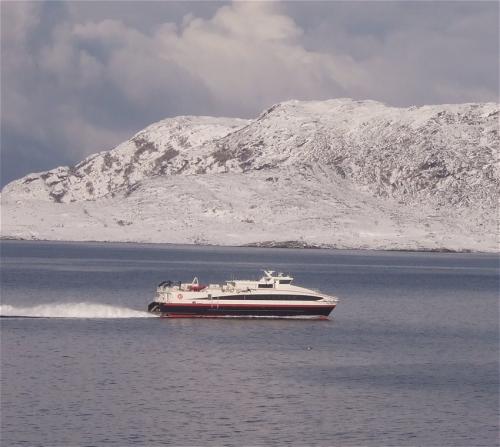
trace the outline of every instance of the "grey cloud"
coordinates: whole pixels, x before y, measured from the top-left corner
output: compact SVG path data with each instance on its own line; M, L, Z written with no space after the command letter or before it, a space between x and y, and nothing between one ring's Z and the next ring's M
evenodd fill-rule
M73 163L93 152L111 148L148 124L170 114L190 114L196 108L197 112L207 113L212 111L210 94L200 81L175 64L159 62L154 42L141 33L112 20L82 24L69 21L67 12L59 15L65 20L47 23L39 21L47 4L24 4L19 10L17 4L1 5L9 12L1 18L6 21L10 15L11 30L7 27L2 43L2 184L30 171L46 169L62 163Z
M137 30L146 35L154 33L157 27L165 23L182 23L184 17L191 15L204 19L210 19L217 10L230 2L224 1L126 1L72 1L67 4L67 10L77 23L100 22L106 20L118 20L126 26Z
M12 180L19 178L31 172L38 172L51 169L56 165L67 165L73 163L74 159L59 146L53 145L45 145L42 139L30 136L28 132L17 133L13 129L2 127L2 152L1 156L2 184L5 184Z
M300 2L286 3L287 14L299 20L304 29L304 46L326 53L337 52L351 55L359 68L369 75L367 83L348 94L352 97L377 99L393 105L407 106L415 104L480 101L498 101L498 57L499 51L498 2L320 2L306 5Z

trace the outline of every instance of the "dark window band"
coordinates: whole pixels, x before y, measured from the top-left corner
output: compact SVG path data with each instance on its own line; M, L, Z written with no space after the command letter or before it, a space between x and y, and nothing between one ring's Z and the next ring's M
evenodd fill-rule
M322 299L321 297L305 295L264 295L260 294L252 295L242 295L222 296L218 297L213 295L212 299L217 300L268 300L297 301L317 301Z

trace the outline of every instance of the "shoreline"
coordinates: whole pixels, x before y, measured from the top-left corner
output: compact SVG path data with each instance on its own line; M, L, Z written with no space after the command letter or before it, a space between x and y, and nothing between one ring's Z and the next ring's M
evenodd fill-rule
M86 244L133 245L145 245L153 247L168 246L180 246L192 248L204 247L211 248L237 248L266 249L299 250L318 250L355 251L382 252L423 253L456 254L483 254L496 255L500 254L500 250L496 251L484 251L474 250L466 248L459 250L450 249L446 247L432 248L379 248L355 247L338 247L326 245L317 245L304 243L300 241L283 241L279 242L273 241L258 242L240 245L226 245L186 243L158 242L122 241L84 240L86 241L70 240L34 239L26 239L1 236L0 243L7 242L38 243L69 244Z

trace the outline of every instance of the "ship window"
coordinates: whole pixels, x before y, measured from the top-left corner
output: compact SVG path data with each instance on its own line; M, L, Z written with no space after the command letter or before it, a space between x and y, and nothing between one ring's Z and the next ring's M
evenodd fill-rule
M279 283L282 284L290 284L291 282L291 280L280 280Z
M272 288L273 286L273 284L258 284L258 288Z
M250 295L229 295L217 297L213 299L226 300L250 300L265 301L269 300L280 301L316 301L321 300L321 297L306 295L287 295L277 294L269 295L255 294Z

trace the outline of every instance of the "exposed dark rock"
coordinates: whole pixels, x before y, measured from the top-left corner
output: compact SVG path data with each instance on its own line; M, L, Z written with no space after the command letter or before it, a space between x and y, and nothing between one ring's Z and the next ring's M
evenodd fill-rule
M127 186L124 196L126 197L130 196L133 192L139 188L140 184L140 182L137 182L133 184Z
M169 149L157 158L154 160L156 170L161 169L164 164L167 163L174 158L180 153L176 150L172 148L169 148Z
M125 168L123 172L125 178L128 182L130 174L132 173L135 168L133 163L129 163Z
M62 201L63 197L67 194L67 190L63 190L58 192L50 191L49 194L50 198L55 202L58 203L62 203Z
M138 160L141 155L142 154L146 152L154 152L158 150L156 146L153 142L149 141L143 137L137 137L133 139L132 140L137 148L137 150L134 155L134 159Z
M177 139L179 145L183 147L187 148L191 147L191 145L187 136L183 135L180 135Z
M114 163L118 162L118 158L115 156L113 156L111 152L106 152L104 155L103 160L103 164L101 170L103 173L106 169L110 169L113 165Z
M256 167L255 170L260 171L258 170L272 169L273 167L273 165L266 163Z
M91 181L87 181L86 183L86 187L87 191L90 195L93 195L94 193L94 187Z
M176 172L176 174L179 174L183 172L189 165L189 161L187 160L183 160L183 164Z
M346 174L344 170L341 166L335 165L334 168L335 172L341 176L342 178L346 178Z
M263 241L261 242L257 242L243 245L243 246L250 247L274 248L311 248L315 249L324 248L320 245L312 244L307 243L303 241Z
M116 221L118 225L123 226L127 226L132 225L132 222L120 219Z
M222 165L226 163L226 162L234 157L233 153L226 148L227 147L222 147L212 153L212 155L215 161L219 163L219 165Z

